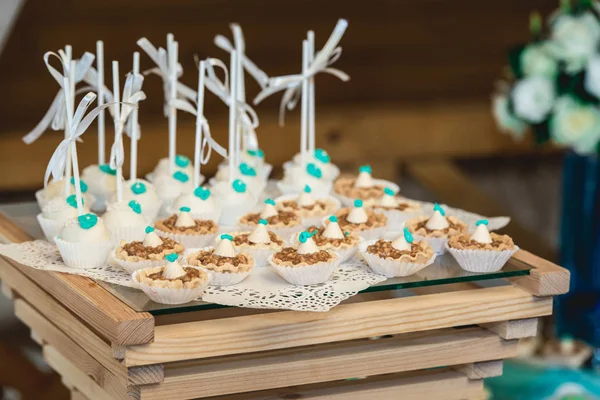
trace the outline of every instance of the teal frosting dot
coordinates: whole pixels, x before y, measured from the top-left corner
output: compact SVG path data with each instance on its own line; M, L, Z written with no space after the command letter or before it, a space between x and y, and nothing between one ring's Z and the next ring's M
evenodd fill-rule
M387 187L384 189L384 193L389 196L394 196L395 194L393 190L391 188Z
M357 207L362 207L363 205L363 201L361 199L358 199L354 200L354 206Z
M145 229L145 233L148 234L152 232L154 232L155 228L151 226L147 226Z
M116 174L116 169L112 169L109 164L101 164L100 166L99 164L99 169L103 172L107 174L115 176Z
M403 230L405 240L409 243L413 243L413 236L412 234L406 226Z
M175 159L175 163L178 167L183 168L187 167L190 163L190 159L188 157L181 155L176 155Z
M372 172L372 169L370 165L363 165L359 167L359 172L365 172L369 174L373 173Z
M80 227L83 229L90 229L94 227L97 223L98 221L98 217L94 214L90 213L79 216L77 217Z
M308 231L304 231L300 233L298 239L300 242L301 243L305 243L311 236Z
M322 172L320 168L313 163L309 163L308 165L307 163L306 169L307 173L313 177L317 178L318 179L322 178Z
M88 185L81 179L80 180L80 189L82 193L86 193L88 189ZM73 176L70 181L72 185L75 185L75 180Z
M259 149L255 150L248 149L247 152L249 155L254 157L259 156L257 157L262 158L264 157L264 153L263 150Z
M67 197L66 202L67 204L74 208L77 208L77 202L76 195L74 194ZM82 205L84 204L84 200L82 197L81 202L82 200Z
M256 170L250 166L246 163L241 163L239 167L241 174L245 176L251 176L253 177L257 175Z
M445 210L437 203L435 203L434 206L433 210L436 211L437 211L443 216L445 216Z
M246 185L242 180L238 179L235 179L232 184L232 188L238 193L245 193L246 191L247 186Z
M129 201L128 205L135 213L140 214L141 214L142 208L140 203L134 200L130 200L132 201Z
M274 200L270 198L267 198L264 203L267 204L269 204L275 206L276 204Z
M481 219L483 220L479 220L476 222L476 226L482 225L486 225L486 227L489 223L487 219Z
M268 221L265 219L260 219L258 222L258 224L264 225L268 225Z
M184 206L183 206L179 208L179 211L184 212L189 212L191 211L190 207Z
M173 174L173 178L183 183L186 183L188 180L189 182L189 176L185 173L181 171L177 171Z
M318 148L319 149L315 149L314 156L317 160L325 164L330 162L330 157L326 151L324 149Z
M347 232L346 230L344 233L345 236L348 236L349 234L348 230Z
M177 253L171 253L165 256L165 257L168 262L174 262L178 260L179 256Z
M233 240L233 236L229 234L223 234L219 237L223 240L227 240L231 241Z
M304 191L306 193L311 193L312 190L311 190L310 186L306 185L305 184Z
M211 193L210 189L202 187L197 187L194 191L194 195L199 198L203 200L207 200L210 197Z
M147 189L145 184L142 182L136 182L132 184L130 188L132 192L136 195L138 195L146 193Z
M329 221L332 222L338 223L336 222L338 222L338 218L334 215L333 215L329 217Z

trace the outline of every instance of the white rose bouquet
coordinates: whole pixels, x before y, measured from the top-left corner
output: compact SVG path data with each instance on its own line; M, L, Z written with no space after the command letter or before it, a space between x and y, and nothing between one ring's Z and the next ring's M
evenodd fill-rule
M507 80L502 82L493 97L493 113L499 128L517 138L522 138L528 130L532 130L538 143L550 141L560 146L571 147L575 152L585 155L600 153L600 3L595 0L562 0L560 8L549 17L545 30L538 13L532 14L530 27L532 39L529 44L517 46L509 52L509 64Z

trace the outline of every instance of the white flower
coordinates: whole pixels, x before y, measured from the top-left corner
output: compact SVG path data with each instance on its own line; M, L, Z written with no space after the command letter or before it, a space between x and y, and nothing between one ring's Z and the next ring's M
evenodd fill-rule
M551 136L554 142L566 146L571 146L576 152L584 154L590 154L595 152L600 138L600 110L595 106L588 104L583 104L569 96L564 96L559 98L556 102L554 113L550 120L549 127Z
M547 44L531 44L524 49L520 56L521 69L524 76L528 76L541 75L552 79L556 76L558 69L557 62Z
M522 139L528 126L525 122L515 117L510 111L508 105L508 98L504 95L495 95L492 100L492 112L499 128L503 132L511 134L514 137L518 139Z
M545 120L552 109L555 97L555 92L553 83L549 79L539 76L533 76L521 80L516 83L512 92L512 97L515 114L525 120L532 123L539 123Z
M566 68L568 72L573 73L580 71L585 65L589 57L596 52L598 44L600 40L600 25L594 15L586 11L585 13L577 16L565 14L560 15L553 21L551 36L552 39L551 44L553 52L556 57L566 62Z
M587 92L599 98L600 98L600 54L596 54L590 58L587 65L585 77L584 82L584 87Z

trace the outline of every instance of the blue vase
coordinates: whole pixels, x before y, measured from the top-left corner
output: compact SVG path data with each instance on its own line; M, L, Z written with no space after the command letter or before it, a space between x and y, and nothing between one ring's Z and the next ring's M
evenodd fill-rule
M581 156L571 152L565 156L563 171L562 208L560 240L560 264L571 271L571 284L569 293L556 299L557 332L561 336L569 336L583 340L597 348L600 347L600 162L597 156Z

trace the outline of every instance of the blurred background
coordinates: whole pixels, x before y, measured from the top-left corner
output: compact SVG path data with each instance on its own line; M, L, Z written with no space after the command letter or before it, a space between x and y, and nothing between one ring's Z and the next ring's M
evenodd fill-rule
M60 0L0 0L0 203L33 201L34 190L41 188L45 167L63 133L50 131L29 147L20 140L43 117L58 89L42 61L43 53L71 44L76 58L86 51L94 52L96 40L104 40L106 81L110 83L109 61L119 59L122 71L130 70L137 40L145 36L156 45L165 46L167 33L171 32L180 43L179 56L185 72L180 80L194 88L197 77L194 56L227 59L229 55L212 44L216 33L231 37L228 23L239 22L245 32L247 56L272 77L301 71L301 42L309 28L316 32L316 47L321 49L339 17L349 20L349 27L341 42L343 53L335 66L352 76L347 84L325 74L316 77L317 145L326 149L341 168L354 171L359 164L371 163L374 176L398 181L405 196L442 202L488 216L507 215L514 219L506 230L522 248L559 263L559 228L564 152L550 146L538 147L530 138L518 143L497 130L491 112L491 94L507 63L507 52L513 45L529 41L528 17L534 9L546 16L559 5L556 0L507 0L501 1L455 0L288 1L266 0L114 0L92 1ZM548 320L538 339L524 346L524 361L506 365L504 376L489 382L496 399L525 399L548 398L563 383L583 387L591 398L599 384L593 370L593 348L563 335L563 342L556 339L553 321ZM143 87L148 97L139 108L142 139L139 145L139 174L150 172L159 158L167 155L167 122L162 113L163 87L159 77L148 76ZM273 96L256 108L260 119L258 138L269 162L278 167L297 152L299 141L299 110L287 113L285 127L278 126L279 96ZM219 99L208 95L205 112L217 141L226 143L228 110ZM179 112L178 152L192 157L194 118ZM81 167L96 161L95 127L91 128L78 148ZM18 343L23 337L21 329L0 306L0 335ZM247 76L247 91L249 99L258 93L258 86ZM220 161L215 155L203 173L211 176ZM147 55L141 54L141 70L154 67ZM38 379L49 387L55 387L49 372ZM107 122L107 135L113 134L111 124Z

